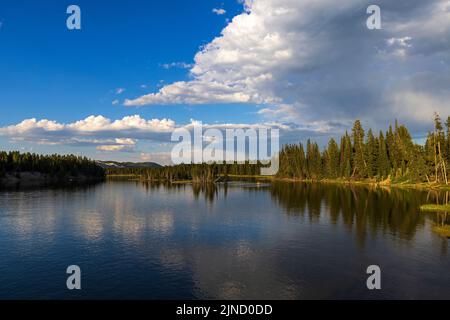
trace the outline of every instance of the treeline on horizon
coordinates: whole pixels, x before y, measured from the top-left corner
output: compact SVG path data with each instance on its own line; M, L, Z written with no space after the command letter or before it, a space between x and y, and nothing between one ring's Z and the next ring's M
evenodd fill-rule
M260 174L261 164L252 164L248 162L243 163L227 164L210 163L192 164L184 164L154 168L107 168L107 175L131 175L140 176L143 180L166 181L184 181L191 180L197 182L211 182L216 180L220 176L236 175L237 176L256 176Z
M434 130L429 132L425 144L421 145L414 142L407 128L396 121L394 126L390 125L386 132L379 131L376 135L370 128L366 133L359 120L356 120L350 133L346 132L340 139L338 143L334 138L330 139L325 149L321 151L317 143L310 140L305 145L301 143L284 145L279 155L280 165L277 177L299 180L361 180L418 183L423 182L448 184L450 156L450 116L446 119L445 128L439 115L435 113L434 122ZM108 169L107 173L112 175L129 174L138 175L147 180L161 180L174 181L179 180L212 181L219 176L236 175L259 175L261 164L251 164L247 162L243 164L184 164L159 168L130 168L122 169L116 168Z
M425 145L420 145L414 142L408 130L404 125L399 125L396 120L394 128L390 126L386 133L380 131L376 136L370 128L366 134L359 120L355 121L351 133L346 132L341 138L339 144L334 139L330 139L326 148L321 152L317 144L308 140L306 148L301 144L284 146L280 154L280 165L279 176L297 179L309 179L313 180L328 179L345 179L364 180L368 179L382 181L387 179L400 182L428 182L448 184L450 153L450 117L447 118L445 131L439 114L435 114L434 123L434 130L428 133Z
M17 151L6 152L2 151L0 154L0 178L4 177L8 174L13 174L20 178L20 174L24 172L37 172L54 178L77 177L81 176L88 177L100 178L105 176L105 170L96 164L95 161L86 158L73 155L59 155L55 154L51 155L42 155L31 153L21 153Z

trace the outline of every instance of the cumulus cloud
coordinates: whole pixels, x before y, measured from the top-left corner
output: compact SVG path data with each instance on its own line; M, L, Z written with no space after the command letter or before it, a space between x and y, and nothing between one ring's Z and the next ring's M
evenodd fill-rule
M117 88L115 91L116 95L119 95L126 91L126 89L124 88Z
M168 119L155 119L147 120L140 117L139 115L127 116L121 119L113 121L103 116L99 115L100 116L90 116L82 120L76 121L76 122L64 125L67 129L84 132L107 131L139 130L151 132L172 131L176 123L172 120ZM35 119L32 119L30 124L32 124ZM50 124L54 125L53 120Z
M357 117L369 119L385 126L386 120L395 115L407 117L411 112L424 107L425 99L414 99L415 103L411 104L410 86L415 86L412 80L417 74L431 71L436 75L450 74L450 0L379 0L383 22L383 30L368 30L366 26L366 9L372 2L365 0L343 0L338 2L331 0L245 0L243 13L234 17L218 36L200 50L195 56L193 66L190 70L191 80L175 82L164 86L158 91L125 101L126 106L177 104L206 104L241 103L262 105L260 115L275 119L281 119L289 117L299 123L330 120L340 124ZM432 98L434 106L448 108L448 101L445 94L437 95L433 88L421 88L422 94ZM393 101L397 104L395 108L388 104ZM424 119L415 123L419 128ZM450 81L443 86L450 87Z
M185 129L190 131L201 122L192 119L188 124L177 124L171 119L145 119L138 115L128 116L114 121L98 114L98 116L90 116L84 119L70 123L60 123L48 119L38 120L34 118L24 120L17 124L4 127L0 127L0 136L8 137L13 141L26 141L43 145L53 145L92 146L101 151L134 151L138 141L143 140L152 142L169 143L172 132L177 129ZM202 124L204 130L211 129L225 130L230 129L273 129L277 129L285 131L299 130L300 128L276 122L267 122L256 124L234 123L226 123ZM319 127L311 129L320 131Z
M17 124L0 128L0 136L4 136L8 137L13 141L26 141L43 145L51 145L90 146L96 146L97 150L108 151L130 151L134 150L136 143L139 139L160 141L169 139L171 132L176 128L175 121L168 119L144 119L138 115L128 116L122 118L114 121L103 116L90 116L85 119L66 124L47 119L39 120L34 118L24 120Z
M125 145L101 145L96 147L96 149L100 151L105 151L109 152L116 151L123 151L127 150L131 151L132 150L129 146Z
M138 115L122 117L122 119L112 120L101 115L97 115L69 123L61 123L51 120L26 119L19 123L0 128L0 135L9 139L12 144L17 143L22 145L26 142L35 145L74 147L83 147L96 150L99 157L105 157L109 159L116 153L125 153L134 160L151 161L163 164L171 164L171 149L177 141L171 141L172 133L178 129L184 129L192 133L195 127L201 124L203 129L203 140L206 144L213 143L215 135L207 129L215 129L222 133L223 137L228 138L227 129L240 129L244 130L251 129L259 130L264 129L278 129L280 134L280 144L291 143L296 143L300 140L315 134L319 143L323 143L329 136L330 132L336 129L337 124L321 121L313 122L303 125L273 121L269 121L258 123L205 123L192 119L187 123L178 124L169 119L145 119ZM221 149L217 149L219 153Z

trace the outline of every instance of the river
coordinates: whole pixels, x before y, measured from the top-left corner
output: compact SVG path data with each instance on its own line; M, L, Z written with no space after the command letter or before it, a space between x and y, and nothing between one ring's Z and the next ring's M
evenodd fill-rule
M449 222L448 217L436 213L426 214L419 211L420 204L436 201L441 195L434 192L313 184L237 182L206 186L186 184L170 185L123 181L108 181L94 185L77 187L7 190L0 191L0 299L420 299L450 299L450 264L449 239L435 231L435 227ZM69 291L66 286L68 265L80 266L82 289ZM369 276L366 271L371 264L381 268L381 290L368 290L366 281Z

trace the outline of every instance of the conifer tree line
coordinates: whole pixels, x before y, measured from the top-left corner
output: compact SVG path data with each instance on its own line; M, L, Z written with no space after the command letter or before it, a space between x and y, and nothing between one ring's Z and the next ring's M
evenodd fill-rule
M434 130L428 133L425 146L414 142L407 128L396 121L394 126L390 125L386 132L375 133L370 128L366 133L360 121L356 120L351 132L347 132L337 141L333 138L329 140L327 145L322 151L316 142L309 140L304 146L302 143L285 145L279 153L280 167L276 178L287 178L299 180L320 180L329 179L407 182L415 183L420 182L441 183L448 184L449 180L450 148L450 117L443 123L439 115L435 113L434 124ZM108 174L131 174L138 175L147 180L165 180L170 181L179 180L214 181L218 176L237 175L259 175L261 164L253 164L246 162L242 164L186 164L156 168L115 168L106 170Z
M93 177L105 177L105 170L99 166L93 161L86 158L73 155L40 155L32 153L21 153L17 151L8 152L4 152L0 152L0 178L5 176L7 174L19 174L23 172L38 172L53 177L57 177L61 178L66 177L76 177L80 176Z
M434 122L434 130L428 133L425 145L420 145L414 142L407 128L396 121L394 127L390 126L387 132L374 133L370 128L366 133L359 120L355 121L354 125L350 133L346 132L338 142L331 138L322 152L316 142L308 140L305 146L301 144L292 144L284 146L280 153L280 169L277 176L302 180L338 179L359 180L370 179L380 181L386 180L397 181L443 183L448 184L449 180L450 146L450 116L445 123L445 128L439 115L435 113Z
M244 176L242 175L254 176L259 175L261 164L253 164L248 161L244 163L224 164L213 163L191 164L183 164L172 166L168 166L157 168L111 168L107 169L107 175L136 175L145 180L164 181L170 181L191 180L197 182L211 182L215 180L220 176L226 176L231 175Z

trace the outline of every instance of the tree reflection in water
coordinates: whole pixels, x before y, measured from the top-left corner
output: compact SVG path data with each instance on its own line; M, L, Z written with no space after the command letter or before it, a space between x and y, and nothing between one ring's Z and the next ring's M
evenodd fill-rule
M249 192L269 192L271 197L283 210L288 215L305 217L312 223L316 223L322 218L327 218L331 224L343 224L348 231L355 230L358 243L363 246L368 235L375 236L379 233L392 235L407 240L413 239L418 228L424 228L427 218L433 221L433 230L447 236L450 229L449 214L422 214L419 209L422 204L431 203L441 203L450 197L448 193L434 191L430 192L417 190L382 187L361 186L318 183L304 183L274 182L270 184L251 181L214 184L195 184L143 182L147 190L163 188L170 192L185 191L191 189L195 199L199 200L202 196L206 201L212 203L220 194L226 198L230 188L236 187Z

